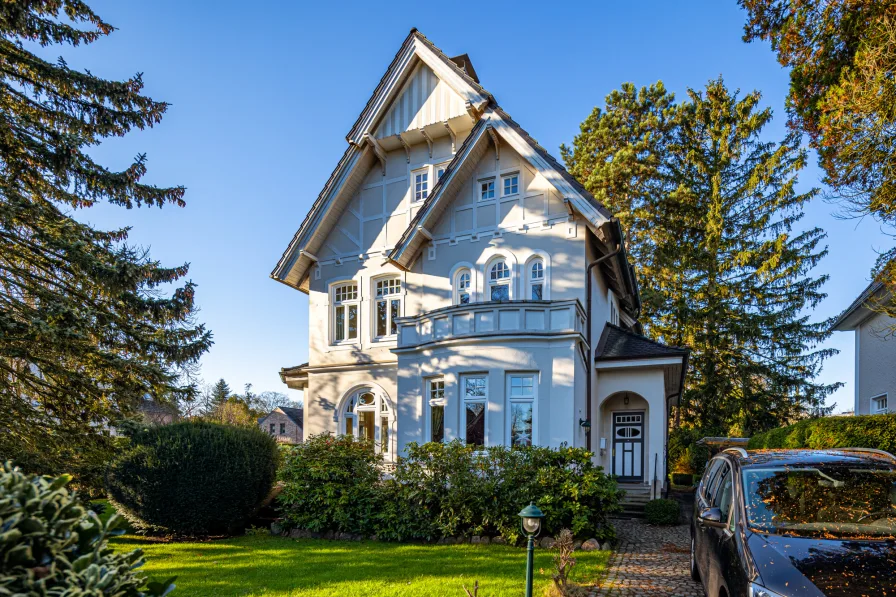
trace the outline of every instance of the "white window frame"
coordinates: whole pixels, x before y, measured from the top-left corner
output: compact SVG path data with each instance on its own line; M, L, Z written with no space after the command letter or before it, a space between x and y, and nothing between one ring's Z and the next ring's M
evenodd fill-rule
M473 302L473 271L469 268L465 267L457 270L454 275L453 282L453 296L452 303L455 305L469 304ZM467 284L466 288L461 288L461 280L462 276L466 276L467 278L466 282ZM468 299L467 303L464 303L460 300L463 294L467 295Z
M430 442L434 441L432 437L433 432L432 423L433 408L438 407L442 408L443 416L442 426L443 428L443 435L442 442L448 442L448 437L447 428L445 424L445 416L447 412L446 386L444 376L426 379L426 412L427 416L426 421L426 442Z
M488 404L489 390L488 375L484 373L477 374L465 374L461 376L460 393L460 412L459 437L463 443L467 444L467 428L466 407L468 403L482 403L484 408L483 417L483 447L489 446L489 409ZM466 392L467 390L467 380L478 379L484 380L484 397L468 397Z
M535 372L516 372L507 374L505 386L506 396L505 404L506 412L505 445L512 448L512 405L517 404L531 404L532 412L532 429L530 441L530 445L537 446L537 407L538 381L539 375ZM520 392L514 395L514 380L520 380ZM525 380L531 381L531 392L526 392Z
M359 436L359 413L364 412L374 413L374 436L373 445L375 453L382 454L387 458L391 458L395 454L396 444L395 423L396 419L394 410L389 402L382 393L374 387L363 387L352 392L342 405L338 422L337 435L345 434L347 424L351 425L352 431L351 436L357 440ZM369 393L374 397L373 405L356 405L360 396ZM387 419L385 428L388 445L383 450L383 418Z
M520 171L508 173L501 175L501 197L506 197L515 196L520 194ZM514 191L511 186L510 192L507 192L508 184L512 178L516 178L516 190Z
M360 300L360 286L356 280L343 280L330 284L330 291L331 345L350 344L356 344L360 341L359 338L361 325ZM341 340L337 338L337 314L340 309L344 309L344 336ZM355 337L348 337L348 331L349 311L353 306L356 316L355 333ZM351 298L344 298L337 301L337 295L339 290L347 286L354 286L354 296Z
M435 183L439 182L441 178L447 170L450 163L450 161L434 165L434 176L433 178Z
M391 340L397 337L397 326L393 321L392 306L393 302L398 301L398 317L404 316L404 302L405 289L404 282L400 276L389 275L372 279L372 309L371 320L372 324L371 337L375 341ZM378 326L379 322L378 309L381 303L385 304L386 310L386 334L379 334ZM380 290L381 283L391 285L397 282L397 292L381 295ZM391 331L394 326L395 332Z
M496 200L498 196L498 191L496 181L496 177L491 177L479 179L477 185L477 195L479 203L484 203ZM483 190L483 185L491 185L490 190L486 191ZM483 197L483 193L491 193L491 197Z
M513 284L513 267L504 256L498 256L488 262L485 271L487 299L490 302L497 302L492 300L492 288L497 286L506 285L508 289L508 301L514 298L512 290ZM492 271L499 263L503 263L508 273L506 277L492 279Z
M547 265L545 259L539 255L532 258L526 263L526 300L548 300L547 285ZM541 299L537 299L533 298L533 289L536 284L540 284L542 288ZM537 264L541 264L541 277L537 279L533 277L533 270Z
M430 180L430 169L428 166L411 171L411 202L416 204L425 201L428 197L431 189ZM424 177L421 184L421 188L418 191L418 176Z
M872 397L870 401L870 410L871 414L885 414L889 412L888 403L888 393L884 393L879 395ZM883 404L882 409L875 404L880 400Z

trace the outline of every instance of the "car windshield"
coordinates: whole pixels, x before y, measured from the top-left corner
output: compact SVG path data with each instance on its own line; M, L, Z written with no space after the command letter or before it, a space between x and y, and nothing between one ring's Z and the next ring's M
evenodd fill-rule
M864 466L820 465L815 466L746 468L743 473L746 512L750 527L757 531L781 534L804 534L831 538L850 537L890 538L896 536L896 468L871 465Z

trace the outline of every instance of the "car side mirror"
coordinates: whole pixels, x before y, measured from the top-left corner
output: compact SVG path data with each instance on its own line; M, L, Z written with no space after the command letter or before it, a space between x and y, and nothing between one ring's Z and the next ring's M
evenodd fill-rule
M722 515L721 510L717 507L709 507L701 510L698 519L699 523L709 527L718 528L727 528L727 523L722 521Z

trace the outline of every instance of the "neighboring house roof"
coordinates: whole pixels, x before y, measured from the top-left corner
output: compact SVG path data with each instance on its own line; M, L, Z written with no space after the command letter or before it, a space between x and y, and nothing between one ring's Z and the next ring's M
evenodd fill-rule
M674 347L655 341L607 322L596 349L595 361L672 357L684 357L689 353L686 348Z
M450 58L416 29L412 29L395 56L346 138L349 146L270 276L275 279L307 292L307 270L318 259L312 252L318 248L311 240L326 233L324 222L341 212L340 206L360 183L361 179L378 158L376 141L368 137L378 120L388 109L409 73L420 60L426 64L465 100L469 112L477 122L418 212L388 257L397 265L407 269L419 249L431 236L425 225L438 218L442 210L434 208L446 192L453 196L467 170L474 167L477 159L469 160L473 165L465 163L470 156L480 157L490 139L496 142L498 134L557 188L571 208L580 213L604 240L620 246L613 277L618 284L628 312L637 313L640 307L640 298L632 266L628 262L624 248L624 235L617 219L499 106L493 95L482 87L467 54Z
M854 330L857 326L867 315L867 302L884 288L883 283L876 281L872 281L864 290L835 320L831 327L831 330L840 331L849 331Z
M278 407L277 411L279 410L294 422L294 423L300 427L303 427L303 408L283 407Z

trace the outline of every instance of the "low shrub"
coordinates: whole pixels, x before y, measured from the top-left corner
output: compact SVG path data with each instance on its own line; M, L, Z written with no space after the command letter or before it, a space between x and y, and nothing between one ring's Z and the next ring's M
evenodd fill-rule
M491 447L481 451L458 441L450 443L408 444L405 457L400 458L390 479L379 480L380 458L372 453L368 445L344 436L310 436L306 443L292 448L280 473L284 488L278 499L286 526L316 532L333 531L376 536L386 540L427 540L466 535L500 535L513 544L520 537L518 512L529 502L535 502L545 514L544 533L553 533L567 527L578 536L607 540L615 536L607 515L618 510L621 493L612 479L591 463L590 453L582 449L529 447L519 448Z
M66 475L55 478L27 475L6 462L0 469L0 595L64 595L68 597L93 597L97 595L115 595L123 597L163 596L173 589L173 579L165 582L149 582L137 569L144 564L142 551L116 552L108 546L107 539L116 533L121 519L114 515L104 524L94 511L86 509L67 487L70 477Z
M671 473L671 477L673 485L689 487L693 485L694 474L689 473Z
M755 435L749 440L748 449L800 448L819 449L828 449L848 447L860 447L878 449L896 453L896 414L872 415L816 418L804 420L792 425Z
M186 421L169 425L148 428L133 435L130 448L110 465L106 478L110 501L137 529L162 531L176 534L197 535L232 533L245 523L268 495L276 475L279 453L276 442L268 435L255 428L242 428L205 422Z
M670 431L668 442L668 454L670 470L675 473L681 473L702 474L706 463L711 456L710 451L706 446L699 446L695 442L708 435L719 435L698 429L680 427Z
M645 519L649 524L658 525L677 525L680 521L680 505L678 501L670 499L656 499L648 501L645 505Z

